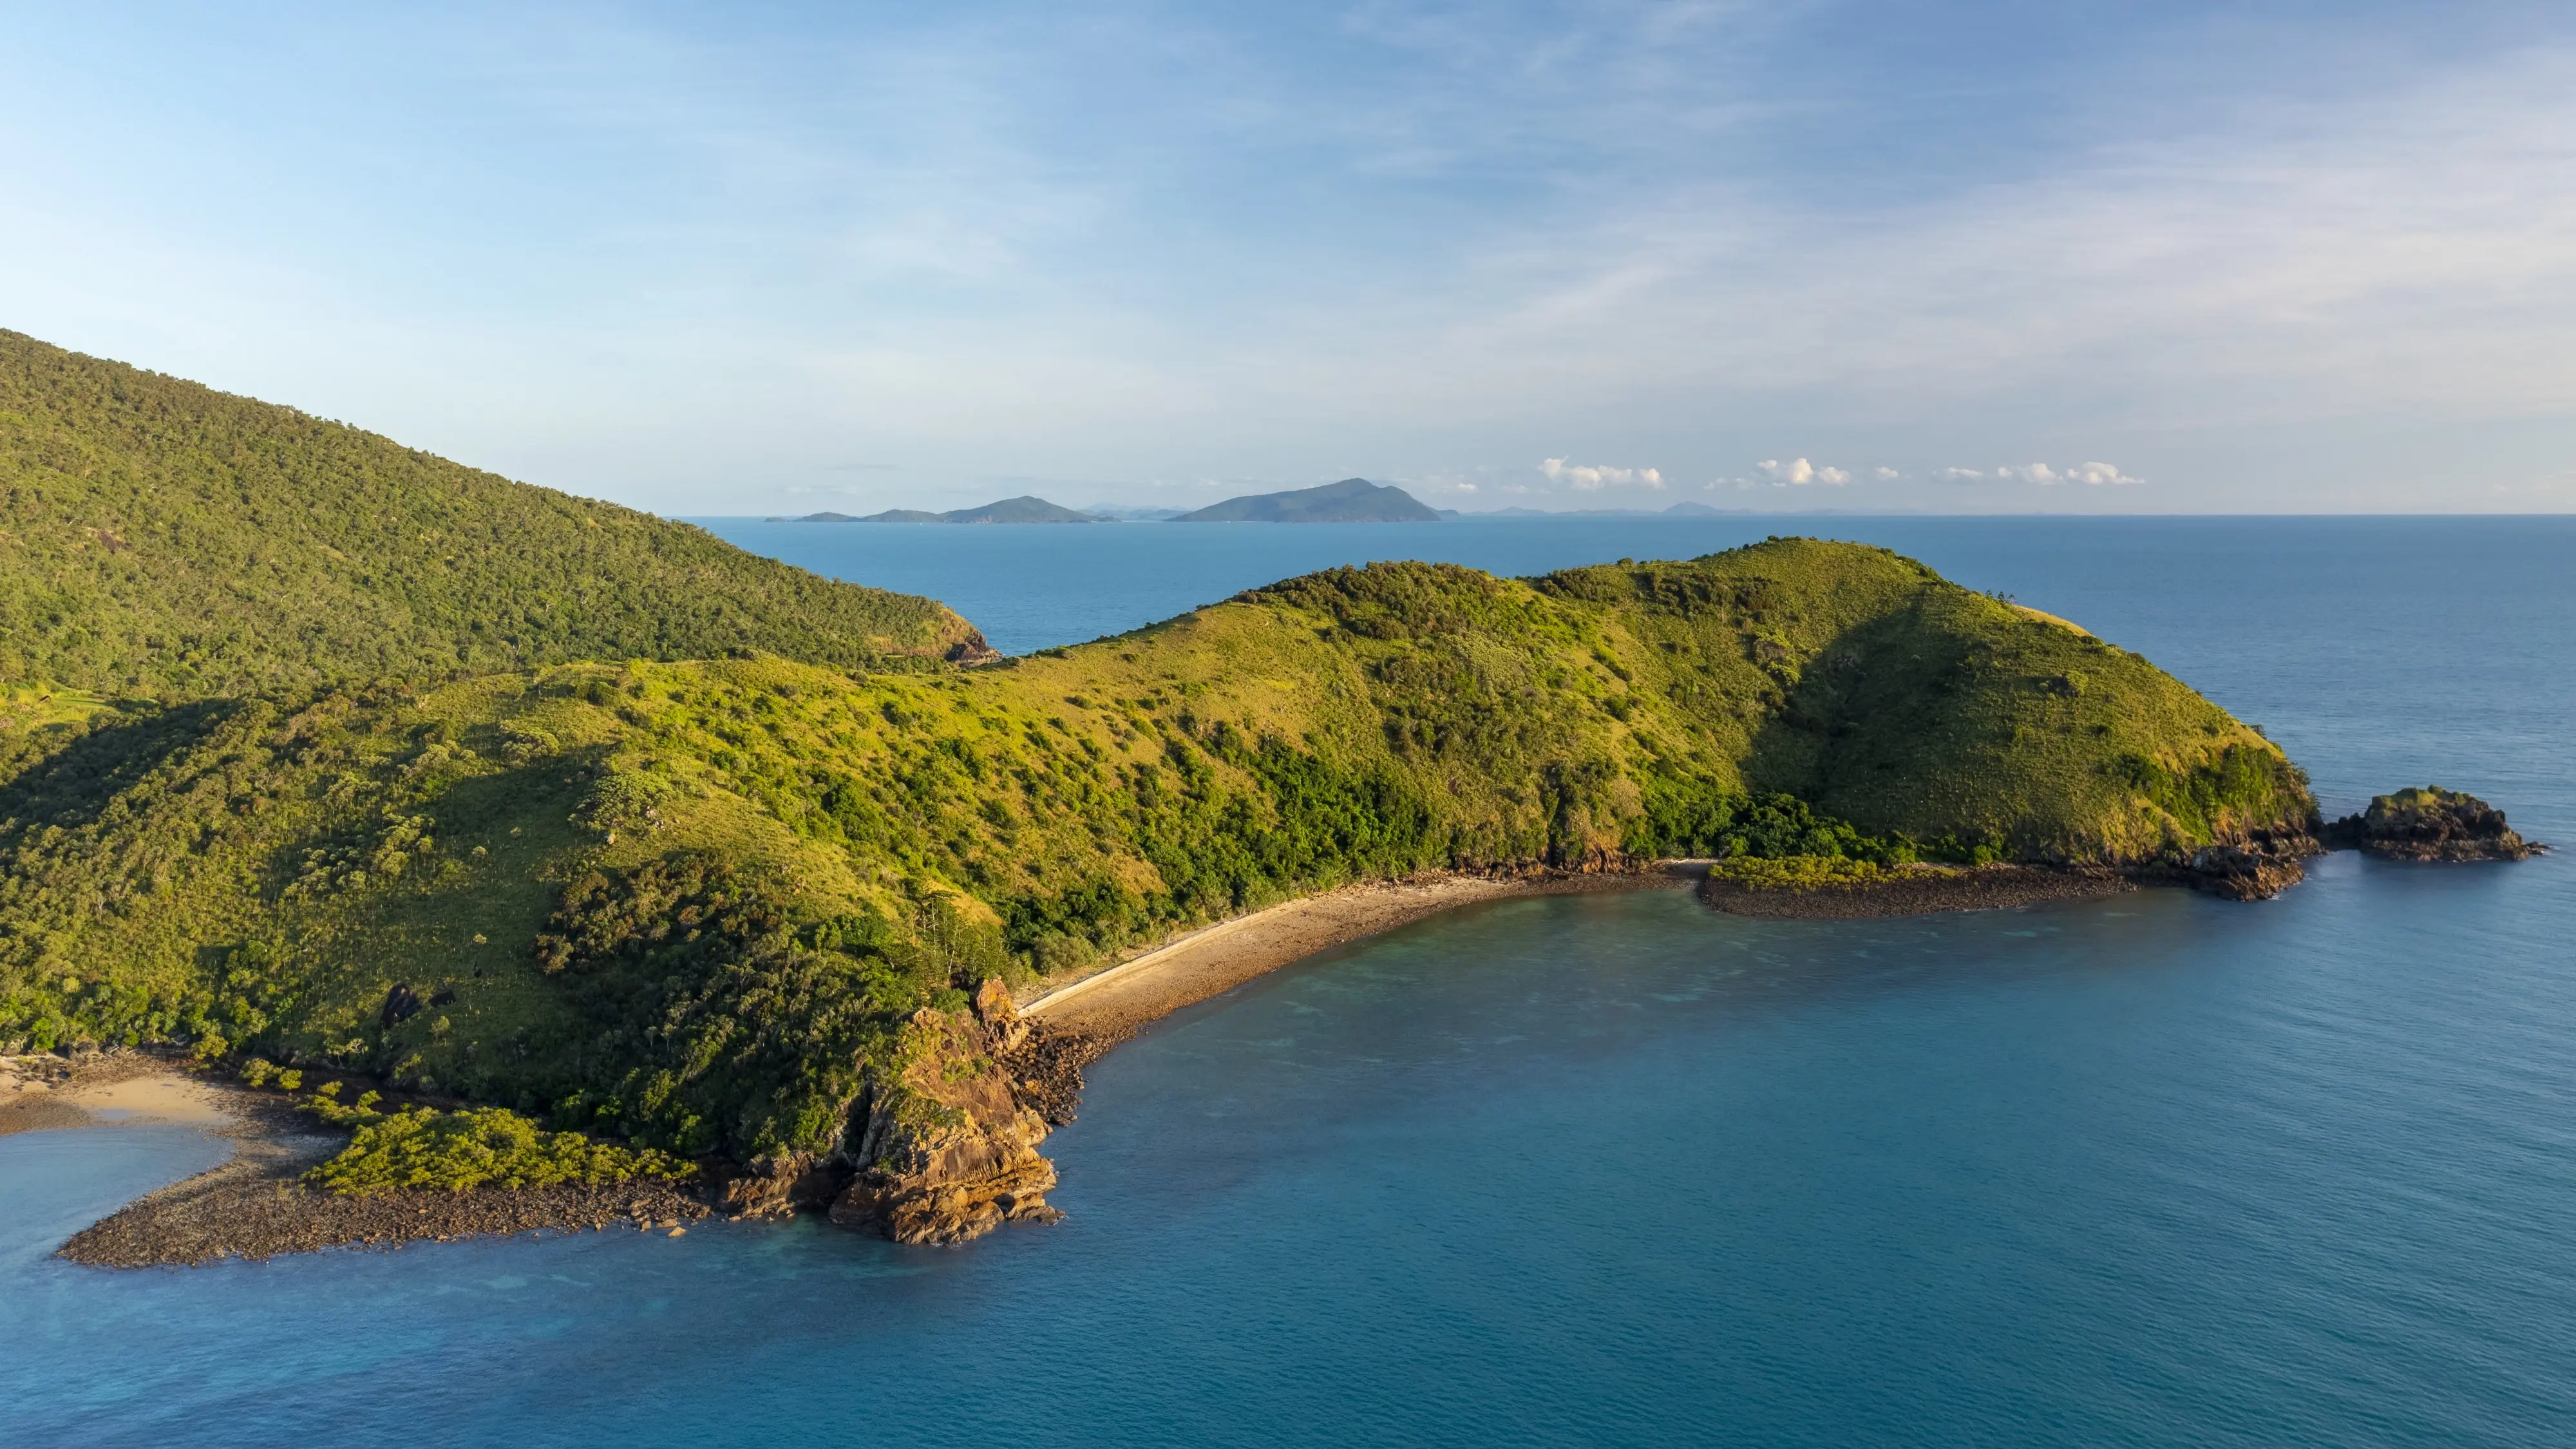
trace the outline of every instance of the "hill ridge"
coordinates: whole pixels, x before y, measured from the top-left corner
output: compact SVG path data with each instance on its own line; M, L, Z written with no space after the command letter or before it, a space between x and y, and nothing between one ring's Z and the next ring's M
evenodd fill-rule
M893 655L939 655L982 647L974 628L937 602L825 579L741 550L692 525L503 478L344 424L0 331L0 685L44 682L77 689L195 698L332 679L445 676L600 657L703 658L748 650L852 668Z

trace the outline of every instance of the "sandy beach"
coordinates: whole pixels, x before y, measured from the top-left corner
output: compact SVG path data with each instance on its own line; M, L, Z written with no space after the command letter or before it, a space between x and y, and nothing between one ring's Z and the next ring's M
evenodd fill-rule
M1107 1043L1122 1039L1144 1024L1321 951L1473 902L1523 896L1643 889L1687 889L1696 883L1699 873L1684 861L1633 872L1561 873L1527 876L1432 875L1404 881L1360 883L1285 903L1217 924L1086 977L1045 991L1022 1005L1021 1014L1054 1031Z
M0 1058L0 1136L27 1131L144 1123L174 1123L212 1129L224 1128L237 1120L227 1104L230 1092L226 1087L182 1074L157 1057L122 1052L75 1063L50 1055Z

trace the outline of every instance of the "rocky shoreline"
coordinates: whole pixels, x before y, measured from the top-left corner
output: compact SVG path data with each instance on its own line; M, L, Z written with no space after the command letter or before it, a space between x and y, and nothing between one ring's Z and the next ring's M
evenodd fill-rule
M712 1212L706 1204L669 1185L647 1181L604 1187L402 1191L358 1197L321 1192L303 1183L302 1174L346 1145L346 1134L322 1124L275 1093L251 1090L144 1053L120 1051L77 1062L56 1058L20 1058L8 1064L18 1100L0 1102L0 1132L106 1126L81 1102L117 1085L153 1081L209 1099L216 1112L194 1120L234 1146L231 1158L214 1168L139 1198L71 1238L57 1252L66 1259L98 1267L194 1266L226 1259L254 1260L333 1247L394 1247L406 1243L542 1231L641 1230L675 1235ZM132 1121L169 1120L146 1111Z
M966 1014L920 1013L913 1019L909 1063L893 1080L870 1083L835 1151L706 1168L694 1190L648 1180L606 1187L402 1191L345 1197L308 1187L302 1177L347 1140L279 1096L189 1074L191 1089L216 1095L236 1154L220 1167L141 1198L70 1239L60 1255L96 1267L187 1265L304 1251L551 1231L631 1230L678 1236L705 1217L780 1218L806 1212L907 1245L961 1243L1009 1222L1054 1222L1055 1167L1037 1150L1049 1132L1074 1120L1088 1065L1152 1021L1317 952L1470 902L1527 895L1690 886L1709 909L1754 918L1825 920L2001 909L2177 884L2240 900L2268 899L2304 877L2304 859L2337 847L2408 861L2519 860L2546 849L2511 832L2500 812L2471 797L2431 788L2375 798L2370 809L2307 834L2260 835L2130 870L2036 865L1914 867L1790 888L1747 884L1695 862L1519 875L1452 874L1345 888L1240 917L1036 997L1024 1011L998 980L985 982ZM47 1056L0 1063L0 1133L93 1125L83 1092L180 1067L134 1052L74 1063Z
M2015 908L2053 900L2099 897L2138 889L2138 883L2126 875L2109 871L2087 872L2035 866L1992 865L1973 869L1892 872L1867 881L1799 889L1758 888L1711 873L1698 887L1700 902L1727 914L1774 919L1856 919Z

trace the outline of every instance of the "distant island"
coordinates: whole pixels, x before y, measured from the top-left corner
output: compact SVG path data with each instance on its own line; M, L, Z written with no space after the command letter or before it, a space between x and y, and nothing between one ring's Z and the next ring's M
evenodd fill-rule
M1030 494L973 507L941 512L897 508L862 517L826 511L793 518L773 518L767 521L815 523L985 524L1086 523L1105 521L1092 514L1069 509Z
M1374 484L1357 476L1313 488L1235 497L1170 520L1185 523L1230 522L1323 523L1358 522L1436 522L1442 516L1398 487Z
M1084 523L1126 521L1328 523L1357 522L1428 522L1459 515L1429 508L1398 487L1374 484L1359 477L1317 487L1232 498L1195 511L1104 506L1087 511L1070 509L1030 495L944 512L897 508L861 517L828 511L793 518L773 517L769 522L903 524L981 524Z

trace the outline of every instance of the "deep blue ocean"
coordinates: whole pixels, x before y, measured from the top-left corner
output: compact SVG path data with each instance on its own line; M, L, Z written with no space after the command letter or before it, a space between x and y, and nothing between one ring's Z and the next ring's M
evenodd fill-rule
M2515 866L2395 868L2342 854L2278 901L2248 907L2167 891L1977 915L1844 923L1757 922L1706 914L1683 893L1520 900L1467 909L1314 958L1166 1021L1095 1066L1080 1120L1051 1139L1069 1220L948 1250L901 1249L810 1224L437 1245L128 1274L69 1267L50 1249L124 1198L217 1161L221 1147L183 1129L132 1127L0 1137L0 1441L78 1444L727 1445L2576 1445L2576 854ZM1690 556L1788 530L1883 543L2140 650L2286 745L2332 809L2428 780L2481 793L2535 838L2576 843L2576 519L1808 520L1367 526L870 527L708 521L734 541L828 573L947 599L1011 652L1108 634L1280 577L1336 563L1429 556L1518 574L1609 558Z

